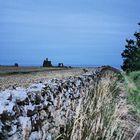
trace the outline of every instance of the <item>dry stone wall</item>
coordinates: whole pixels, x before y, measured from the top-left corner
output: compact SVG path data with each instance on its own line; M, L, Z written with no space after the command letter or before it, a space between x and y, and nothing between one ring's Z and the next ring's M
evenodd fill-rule
M93 84L94 80L98 75L99 71L98 70L93 72L88 72L80 76L76 77L71 77L64 79L57 79L55 78L45 83L34 84L28 88L22 88L18 87L13 90L6 90L0 92L0 139L4 140L8 139L9 140L48 140L61 139L69 136L70 132L70 128L73 124L76 110L81 100L84 96L90 89Z

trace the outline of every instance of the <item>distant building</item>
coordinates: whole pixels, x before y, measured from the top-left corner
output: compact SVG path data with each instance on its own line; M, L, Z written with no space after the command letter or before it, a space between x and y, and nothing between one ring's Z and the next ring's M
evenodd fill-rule
M47 57L45 61L44 59L43 66L44 67L52 67L51 61L47 60L49 59Z
M17 67L19 66L18 63L15 63L14 66Z
M64 67L64 64L62 63L58 63L58 67Z

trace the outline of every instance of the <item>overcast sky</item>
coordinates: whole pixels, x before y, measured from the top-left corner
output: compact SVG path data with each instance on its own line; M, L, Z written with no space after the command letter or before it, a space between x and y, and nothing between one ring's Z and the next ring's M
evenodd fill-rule
M7 65L14 64L16 61L20 65L41 65L43 60L47 57L52 60L53 64L56 64L60 62L71 65L105 65L107 64L116 66L121 65L122 61L121 57L121 53L124 48L125 43L125 39L133 37L133 33L138 30L137 22L140 22L140 0L0 0L0 65Z

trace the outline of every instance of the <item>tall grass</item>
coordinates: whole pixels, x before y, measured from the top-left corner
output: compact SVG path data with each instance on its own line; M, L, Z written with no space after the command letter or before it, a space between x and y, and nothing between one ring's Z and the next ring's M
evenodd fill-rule
M120 119L124 116L125 110L124 111L120 109L120 107L122 103L118 101L119 93L119 85L117 82L117 80L106 76L106 77L100 79L95 81L93 87L90 92L86 95L86 97L82 99L79 105L79 107L77 107L76 116L72 130L70 139L73 140L126 140L130 139L126 132L127 127L126 127L124 122Z

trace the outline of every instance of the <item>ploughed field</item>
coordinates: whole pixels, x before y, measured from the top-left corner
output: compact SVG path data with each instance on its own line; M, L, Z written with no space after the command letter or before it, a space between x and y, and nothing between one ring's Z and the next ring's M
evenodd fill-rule
M22 67L8 66L0 66L0 75L4 75L19 74L24 74L34 72L48 71L52 70L51 71L55 70L59 70L66 69L66 68L50 67Z
M54 68L56 67L48 68L30 67L4 67L0 66L0 90L8 89L12 89L16 87L27 87L34 83L44 82L50 80L48 79L57 78L65 78L69 76L74 76L79 75L83 73L83 70L79 68Z

